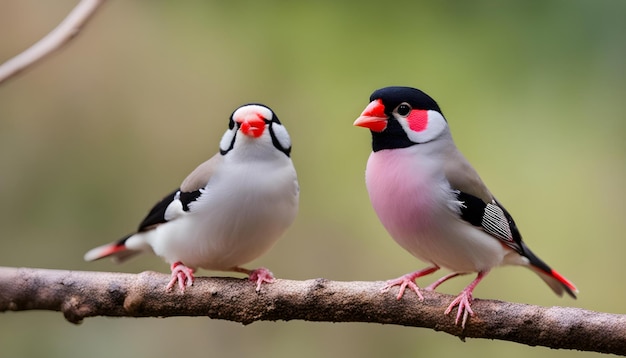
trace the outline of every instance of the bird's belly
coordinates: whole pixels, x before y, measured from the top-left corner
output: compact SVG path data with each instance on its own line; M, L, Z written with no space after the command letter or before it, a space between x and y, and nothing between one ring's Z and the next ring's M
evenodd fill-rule
M415 228L414 232L404 232L394 236L395 241L416 257L426 262L458 272L474 272L488 270L501 264L509 251L496 239L478 229L464 227L470 225L457 219L451 218L452 221L442 226L433 225Z
M214 270L228 270L252 261L270 249L291 224L295 218L297 212L298 198L294 191L286 190L258 194L252 190L243 202L239 200L222 200L214 197L201 204L198 209L179 219L156 228L151 244L156 254L171 263L179 261L190 267ZM228 195L223 192L217 195Z
M176 227L172 226L163 226L157 229L162 231L158 236L169 238L163 239L152 245L156 254L163 257L170 263L181 261L187 266L196 268L198 267L213 270L227 270L251 261L260 256L268 250L282 234L285 228L274 226L258 226L253 230L249 230L244 227L237 227L237 223L232 223L230 230L226 229L222 223L217 223L213 220L205 220L201 223L193 223L185 218L176 223Z
M391 152L379 151L384 155L370 157L366 173L366 181L371 202L382 224L397 243L406 250L419 259L454 271L469 272L485 270L501 264L507 251L499 241L478 228L473 227L459 217L458 206L454 193L447 182L430 172L427 165L415 165L415 160L403 161L401 156L391 156Z

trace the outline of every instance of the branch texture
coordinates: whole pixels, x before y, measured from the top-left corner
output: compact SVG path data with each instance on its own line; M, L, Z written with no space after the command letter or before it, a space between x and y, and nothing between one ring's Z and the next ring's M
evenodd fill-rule
M169 275L151 272L137 274L72 271L0 267L0 312L28 310L50 310L62 312L67 320L79 324L85 317L100 316L136 317L203 316L249 324L256 321L299 320L337 322L365 322L429 328L461 337L496 339L554 348L571 349L626 355L626 315L593 312L575 308L552 307L548 308L523 304L476 299L472 307L477 315L469 320L464 330L454 324L454 317L442 315L453 296L431 292L424 292L425 302L418 302L416 295L408 294L396 301L394 293L380 294L384 282L340 282L323 279L299 281L277 279L275 283L264 285L257 294L254 284L246 279L200 277L184 294L176 290L167 293L164 288L169 281Z
M43 38L26 50L11 59L0 65L0 84L21 72L60 48L76 36L104 1L105 0L81 0L80 2L56 28Z

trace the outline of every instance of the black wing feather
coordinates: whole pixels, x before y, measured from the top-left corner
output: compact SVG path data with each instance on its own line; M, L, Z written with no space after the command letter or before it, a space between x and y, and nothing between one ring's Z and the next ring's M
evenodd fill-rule
M180 196L179 200L181 201L183 208L184 211L190 211L189 204L195 201L202 195L202 190L204 189L200 189L190 192L180 192Z
M512 217L505 208L496 201L490 203L486 203L481 199L473 195L463 192L459 192L457 199L462 202L461 209L461 218L474 226L480 227L486 232L498 239L519 253L524 255L524 245L522 245L522 238Z
M197 199L201 194L201 190L198 190L190 192L181 192L180 189L176 189L171 193L166 196L160 201L156 203L139 225L138 232L146 231L151 229L158 225L169 221L165 219L165 214L167 209L172 202L176 200L180 200L184 211L189 211L189 204Z
M464 204L461 207L461 218L466 221L475 226L481 227L485 209L487 204L479 198L470 194L463 192L459 192L457 199Z

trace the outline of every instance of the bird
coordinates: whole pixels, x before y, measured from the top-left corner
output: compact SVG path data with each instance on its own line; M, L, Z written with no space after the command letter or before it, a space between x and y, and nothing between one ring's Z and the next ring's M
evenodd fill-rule
M370 130L372 137L372 151L368 159L365 172L366 186L372 206L382 224L392 238L409 253L430 266L386 282L381 291L388 292L393 286L400 286L397 300L401 299L407 286L416 293L421 302L424 298L414 280L443 268L452 271L424 289L431 292L444 282L459 275L477 273L476 277L450 304L444 313L448 315L458 306L455 322L464 328L469 316L475 315L471 307L474 289L493 268L503 265L526 266L539 275L557 295L562 296L564 292L575 299L578 291L575 285L549 266L531 251L523 240L519 230L511 215L489 190L474 168L457 148L453 140L448 122L436 101L421 90L412 87L392 86L375 90L370 97L370 102L353 124Z
M166 287L167 292L177 284L182 292L194 282L194 272L199 268L220 271L232 271L248 274L250 281L256 282L256 291L260 291L262 283L272 283L275 279L272 272L263 267L253 270L241 267L268 251L295 220L299 204L299 186L296 171L291 159L292 141L285 127L269 107L257 102L239 106L230 116L228 128L219 142L219 152L193 170L182 182L179 187L156 203L140 223L137 231L114 242L91 249L83 257L87 261L110 257L116 262L122 262L140 253L146 252L158 255L171 265L171 279Z

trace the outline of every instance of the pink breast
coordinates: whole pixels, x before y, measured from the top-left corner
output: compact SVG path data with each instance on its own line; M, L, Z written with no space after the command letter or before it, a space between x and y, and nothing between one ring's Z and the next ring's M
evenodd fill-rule
M415 157L405 155L402 150L383 150L372 154L369 158L366 173L366 181L367 187L373 207L382 223L392 236L397 240L408 235L413 236L422 231L428 231L439 208L435 197L436 193L433 187L434 183L431 174L421 168L419 163L415 163Z

